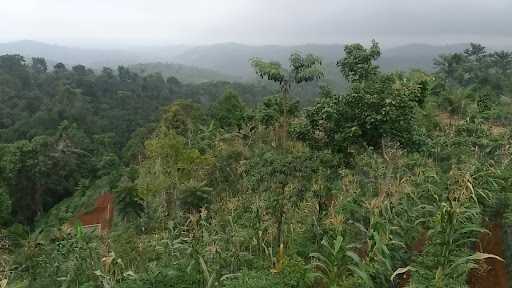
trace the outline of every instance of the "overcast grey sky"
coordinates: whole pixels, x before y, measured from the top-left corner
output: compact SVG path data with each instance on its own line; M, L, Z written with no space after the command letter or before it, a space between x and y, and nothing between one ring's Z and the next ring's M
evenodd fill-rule
M71 45L127 45L204 44L222 42L235 42L255 44L344 43L351 41L367 41L373 37L384 44L393 45L413 42L450 43L472 40L486 42L510 44L512 40L512 0L179 0L0 0L0 42L25 39L38 40Z

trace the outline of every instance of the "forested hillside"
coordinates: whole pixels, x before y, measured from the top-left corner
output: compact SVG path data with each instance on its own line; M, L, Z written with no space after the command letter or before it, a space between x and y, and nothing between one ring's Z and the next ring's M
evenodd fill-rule
M190 47L182 45L162 46L139 46L130 48L116 49L99 49L75 47L69 47L67 46L27 40L11 42L0 43L0 55L7 54L19 54L27 58L36 57L43 57L49 62L61 62L67 65L85 65L95 69L106 66L111 67L115 67L119 65L128 65L149 62L169 62L174 57L190 49Z
M149 68L104 68L100 73L82 65L67 67L60 62L51 70L43 58L26 59L18 55L0 55L0 287L207 287L298 287L509 287L512 225L512 52L491 52L479 44L466 45L463 50L431 58L434 70L390 71L379 66L387 58L375 40L369 47L359 44L346 45L329 61L309 51L287 53L286 58L276 59L251 54L246 64L265 85L224 82L187 83ZM342 93L325 81L333 72L347 86Z
M159 72L165 75L181 67L177 63L188 66L182 68L188 69L201 68L214 71L230 78L219 79L217 74L206 80L254 80L254 74L249 64L249 60L253 57L259 57L280 62L286 61L292 52L303 52L312 53L322 58L324 64L329 72L332 80L340 81L340 77L334 73L336 61L343 56L344 45L338 44L311 44L286 46L280 45L264 45L260 46L231 43L224 43L211 45L189 46L179 45L169 46L129 47L122 49L87 49L54 45L32 41L17 41L19 42L0 43L0 54L20 54L28 58L35 57L45 57L48 62L61 62L69 66L81 64L97 69L104 66L113 67L120 65L128 66L140 64L149 66L145 71ZM421 69L431 72L433 71L432 59L441 54L453 53L464 49L465 44L440 45L412 44L384 49L384 53L378 61L384 71L407 70L413 68ZM197 82L186 77L190 76L193 79L198 76L188 73L172 75L185 82ZM169 63L170 67L155 63ZM199 71L200 75L208 71Z
M335 67L336 61L343 56L344 50L344 45L339 44L325 45L314 44L290 46L252 46L233 43L228 43L224 44L220 44L190 48L174 57L174 61L189 65L211 69L222 72L226 74L241 76L247 79L253 77L252 69L248 64L248 60L253 57L259 57L280 62L286 61L291 53L296 52L305 52L312 53L322 58L324 66ZM388 71L402 70L406 71L412 68L422 69L431 72L433 71L432 59L441 54L452 53L459 51L464 48L464 44L457 45L435 46L423 44L418 44L414 45L407 45L385 49L383 55L377 61L383 70ZM337 77L339 81L339 76L333 73L332 78Z
M241 82L242 78L238 78L235 76L223 74L214 70L211 70L203 68L197 68L193 66L188 66L180 64L157 62L154 63L149 63L130 65L129 68L135 72L142 75L155 73L159 73L166 77L176 77L180 82L189 83L201 83L211 81L220 81Z

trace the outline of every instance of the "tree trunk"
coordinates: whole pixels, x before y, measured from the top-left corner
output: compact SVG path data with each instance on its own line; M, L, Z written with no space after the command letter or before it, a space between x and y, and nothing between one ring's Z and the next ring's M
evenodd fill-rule
M282 131L281 132L281 144L283 148L285 148L287 144L288 138L288 128L289 124L288 113L288 102L289 86L288 82L285 82L282 86L283 109L283 117L281 127Z
M169 191L165 192L165 198L166 204L167 216L172 220L176 219L177 209L176 200L177 196L177 192L176 189L172 189L172 191Z
M40 185L42 184L36 184L35 191L33 195L32 203L34 219L38 218L41 214L43 210L42 197L43 191L43 187Z
M281 190L281 197L279 200L279 209L277 221L277 243L276 247L279 248L282 243L283 245L284 235L284 226L285 206L284 200L285 198L285 193L286 185L283 185L283 186Z
M275 247L279 247L282 244L283 240L283 223L284 217L282 209L281 210L278 217L277 228L277 246Z

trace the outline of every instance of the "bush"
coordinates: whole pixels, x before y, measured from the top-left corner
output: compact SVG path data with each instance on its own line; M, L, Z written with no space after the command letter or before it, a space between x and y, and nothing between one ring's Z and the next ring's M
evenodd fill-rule
M11 202L9 196L6 191L2 188L0 186L0 227L3 226L7 225L11 220Z

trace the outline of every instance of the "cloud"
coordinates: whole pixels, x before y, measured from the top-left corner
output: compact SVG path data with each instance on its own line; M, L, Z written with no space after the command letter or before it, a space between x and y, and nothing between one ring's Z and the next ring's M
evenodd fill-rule
M0 34L5 40L26 39L46 40L51 39L87 39L136 44L177 43L199 44L231 41L255 44L273 43L278 44L325 42L333 43L372 38L415 40L427 39L431 41L437 39L455 40L466 37L497 38L512 41L512 18L508 15L512 8L512 0L357 0L214 0L144 0L17 0L4 2L0 11Z

